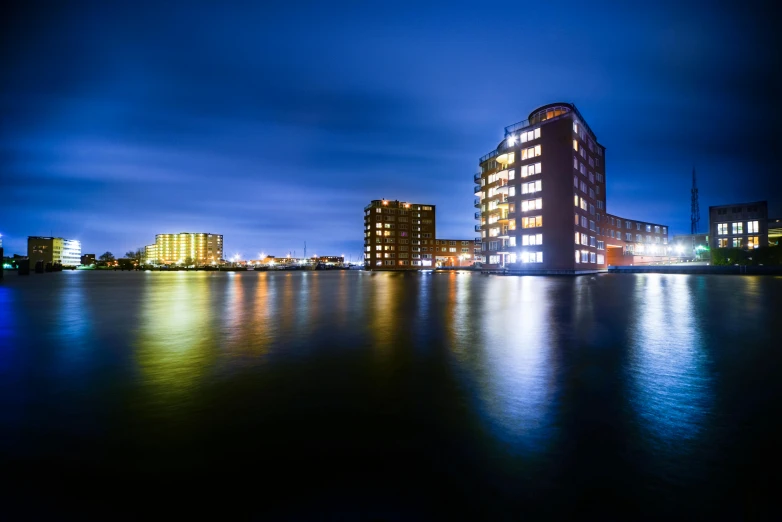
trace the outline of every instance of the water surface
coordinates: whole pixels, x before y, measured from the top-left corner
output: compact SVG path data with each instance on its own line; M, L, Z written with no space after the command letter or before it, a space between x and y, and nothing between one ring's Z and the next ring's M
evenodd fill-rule
M110 505L118 513L164 505L186 510L212 509L261 518L395 520L466 518L491 520L572 517L752 517L767 512L779 452L780 346L777 321L782 317L782 278L765 276L605 275L594 277L501 277L462 273L393 274L341 271L337 272L141 273L68 272L21 277L8 273L0 286L0 462L13 485L2 494L31 513L92 513Z

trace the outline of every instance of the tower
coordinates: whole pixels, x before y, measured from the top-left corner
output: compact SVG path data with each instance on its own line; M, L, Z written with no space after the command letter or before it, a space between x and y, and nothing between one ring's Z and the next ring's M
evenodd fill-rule
M698 197L698 190L697 185L695 168L693 168L692 175L691 202L691 234L697 234L700 217Z

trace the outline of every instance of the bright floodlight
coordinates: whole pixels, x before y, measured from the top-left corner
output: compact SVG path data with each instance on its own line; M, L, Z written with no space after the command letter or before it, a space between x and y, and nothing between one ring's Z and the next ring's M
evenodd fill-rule
M514 135L510 135L507 139L507 142L509 146L510 146L514 145L516 141L516 137Z
M679 255L683 254L684 250L684 249L683 245L679 244L676 248L677 252Z

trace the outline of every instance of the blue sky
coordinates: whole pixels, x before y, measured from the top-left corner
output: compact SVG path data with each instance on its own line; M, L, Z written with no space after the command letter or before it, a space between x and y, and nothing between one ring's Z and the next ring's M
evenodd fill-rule
M780 40L769 16L751 2L714 4L653 3L644 8L607 3L427 3L368 2L224 3L68 2L61 5L17 5L1 23L3 88L0 92L0 227L7 253L25 253L27 235L57 235L82 240L83 252L123 252L153 242L155 233L201 231L224 234L227 255L285 254L308 244L308 253L361 255L364 207L371 199L388 198L437 204L439 237L473 237L472 177L479 157L497 145L504 126L523 119L538 105L559 101L574 102L606 148L607 211L632 218L670 224L672 233L689 232L690 169L698 168L702 227L705 232L709 204L769 199L771 214L782 215L782 186L775 156L780 83Z

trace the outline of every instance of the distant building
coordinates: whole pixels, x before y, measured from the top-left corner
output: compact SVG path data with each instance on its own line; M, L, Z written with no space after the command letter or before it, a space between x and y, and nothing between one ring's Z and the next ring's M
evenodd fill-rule
M80 261L82 265L89 265L96 264L96 258L95 254L85 254L81 256Z
M435 260L436 266L471 266L475 261L475 242L471 239L437 239L435 242Z
M316 258L317 262L323 264L337 266L342 266L344 263L344 256L321 256Z
M673 254L683 257L700 259L708 256L709 248L709 234L682 234L673 236L670 244L673 250Z
M55 264L59 263L66 267L70 266L74 267L80 265L81 247L79 240L66 239L58 237L50 237L28 236L28 256L31 266L35 266L38 261L42 261L44 265L50 263Z
M739 248L747 250L769 245L769 225L767 204L765 200L748 203L736 203L709 207L709 226L712 249L723 248Z
M435 205L401 202L397 200L374 200L363 209L365 226L364 239L365 268L372 270L414 270L434 267L436 230Z
M781 238L782 238L782 219L769 218L767 224L769 245L778 246Z
M606 151L574 104L556 103L536 108L526 120L506 127L503 139L496 148L478 160L480 171L474 175L476 233L480 232L481 254L488 268L506 268L536 272L554 270L560 273L582 273L605 269L608 265L643 264L664 261L668 253L668 227L662 224L628 219L607 213L606 194Z
M155 244L145 246L145 263L162 265L177 264L213 265L223 262L223 235L204 233L180 233L178 234L157 234Z

